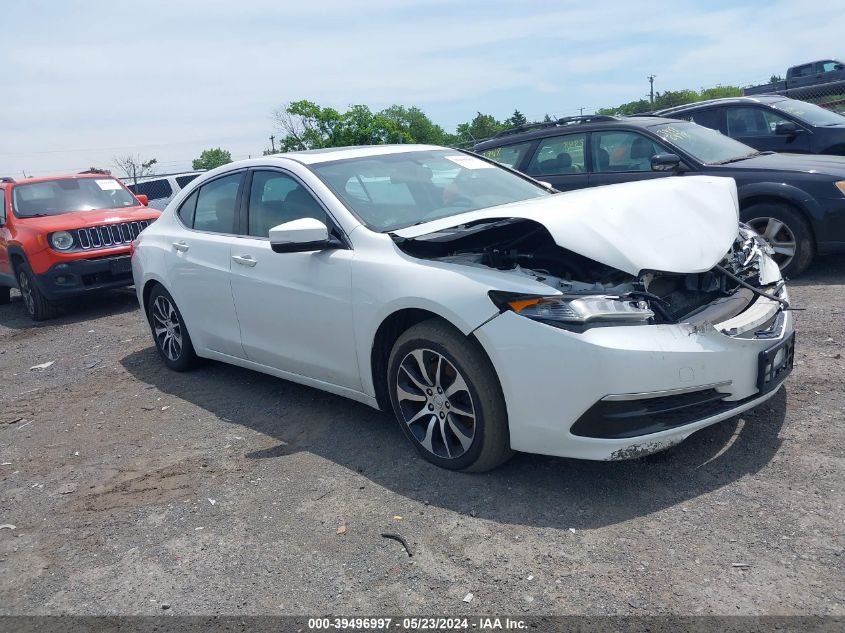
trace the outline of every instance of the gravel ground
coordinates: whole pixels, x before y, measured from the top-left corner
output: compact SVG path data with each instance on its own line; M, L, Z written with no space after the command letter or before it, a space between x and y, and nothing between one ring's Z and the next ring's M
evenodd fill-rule
M475 613L557 614L845 614L843 571L843 450L845 261L831 258L791 285L798 327L797 365L785 388L759 409L699 432L668 453L631 462L599 463L520 454L492 474L466 475L439 470L418 458L391 417L344 399L217 362L185 375L167 371L159 361L130 290L79 302L61 318L33 327L17 297L0 311L0 523L17 526L0 530L0 614L154 614L166 607L172 614ZM402 534L414 552L411 558L399 542L381 537L382 532ZM40 371L29 368L52 360L54 364Z

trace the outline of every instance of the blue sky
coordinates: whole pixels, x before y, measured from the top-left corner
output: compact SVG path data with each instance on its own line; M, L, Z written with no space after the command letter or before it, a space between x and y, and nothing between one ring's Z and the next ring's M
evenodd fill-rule
M261 154L274 131L271 111L290 100L309 99L339 108L361 102L376 110L393 103L419 106L448 131L480 110L504 119L517 107L531 119L567 115L640 98L648 92L647 74L656 74L656 90L763 82L792 64L824 57L844 58L845 13L841 0L698 2L650 3L609 0L600 3L496 0L388 0L240 1L194 0L105 3L33 0L11 3L3 9L4 34L0 40L0 63L4 73L4 97L0 102L0 175L41 175L100 166L111 168L114 155L130 153L159 159L160 171L184 169L204 148L222 146L238 158Z

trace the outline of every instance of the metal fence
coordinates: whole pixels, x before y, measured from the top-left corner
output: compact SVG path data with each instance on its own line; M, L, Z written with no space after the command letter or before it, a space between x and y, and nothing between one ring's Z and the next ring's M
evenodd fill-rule
M840 113L845 113L845 80L797 88L781 90L774 90L766 94L775 94L803 101L809 102Z

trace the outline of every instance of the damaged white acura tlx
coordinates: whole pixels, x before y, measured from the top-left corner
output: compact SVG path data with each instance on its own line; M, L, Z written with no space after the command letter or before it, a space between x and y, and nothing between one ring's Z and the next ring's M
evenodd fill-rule
M204 174L181 191L164 212L133 244L132 267L138 294L161 357L171 369L186 370L201 356L239 365L339 394L395 413L404 432L423 457L444 468L481 471L500 465L514 450L587 459L625 459L668 448L698 430L757 405L773 396L792 368L795 334L785 286L764 242L738 221L736 187L731 179L680 176L562 193L472 154L432 146L404 145L337 149L284 154L233 163Z

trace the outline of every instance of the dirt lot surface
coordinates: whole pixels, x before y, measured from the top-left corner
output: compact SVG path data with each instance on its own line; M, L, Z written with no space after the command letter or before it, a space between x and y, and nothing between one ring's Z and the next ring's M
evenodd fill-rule
M785 388L758 410L701 431L667 454L630 462L600 463L522 455L490 474L468 475L442 471L418 458L392 417L340 398L245 370L212 362L189 374L172 373L160 363L131 291L80 302L59 319L33 327L17 297L0 311L0 523L17 527L0 529L0 614L155 614L165 609L174 614L357 613L450 614L845 614L843 511L843 405L845 401L845 261L822 262L791 286L798 328L797 364ZM399 542L381 537L382 532L402 534L414 552L411 559ZM29 368L55 361L42 371Z

